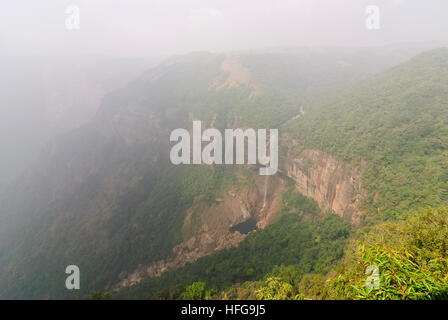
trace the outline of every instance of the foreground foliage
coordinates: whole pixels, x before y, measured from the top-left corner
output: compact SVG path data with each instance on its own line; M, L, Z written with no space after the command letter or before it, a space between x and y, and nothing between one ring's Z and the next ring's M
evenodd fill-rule
M297 289L293 288L293 286L287 282L282 281L282 279L278 277L268 277L265 281L264 286L254 292L259 300L302 300L304 299L303 295L297 292Z
M426 209L405 221L387 224L379 226L364 238L353 243L351 249L347 254L345 263L338 276L330 280L330 286L334 298L353 299L402 299L409 300L448 299L448 211L445 207L438 210L432 209ZM371 265L376 265L380 271L380 278L379 289L369 289L366 285L366 268Z
M332 213L322 218L315 218L304 219L296 214L289 214L281 217L278 222L261 230L251 233L236 247L219 251L176 270L168 271L158 278L147 278L135 286L123 289L116 297L126 299L130 298L135 299L153 298L162 299L178 299L183 297L184 287L199 281L207 283L207 290L222 290L238 283L261 280L277 266L282 264L294 266L294 279L300 280L307 273L326 273L343 255L345 245L350 233L350 225ZM294 281L288 282L293 285Z

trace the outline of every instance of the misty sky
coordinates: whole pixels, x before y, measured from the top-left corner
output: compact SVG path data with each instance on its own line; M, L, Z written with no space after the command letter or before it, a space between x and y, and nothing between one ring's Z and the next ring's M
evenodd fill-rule
M17 1L3 1L0 5L0 53L13 55L24 54L48 55L59 54L85 54L129 56L155 56L175 54L201 50L216 51L227 51L285 45L340 45L359 46L380 45L401 42L448 41L448 0L442 0L278 0L81 0L21 0ZM365 10L367 5L377 5L381 11L381 30L367 30L365 26L366 15ZM65 26L67 15L65 11L69 4L77 5L80 10L80 30L68 31Z

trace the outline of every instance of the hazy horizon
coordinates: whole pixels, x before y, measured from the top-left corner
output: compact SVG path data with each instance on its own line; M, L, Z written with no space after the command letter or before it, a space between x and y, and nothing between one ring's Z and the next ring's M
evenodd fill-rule
M283 46L330 46L369 47L411 42L447 41L448 22L445 18L448 5L447 1L437 0L428 3L416 0L377 0L373 1L345 0L336 2L327 0L246 1L239 3L215 0L207 1L201 0L185 2L177 0L144 2L136 0L126 1L126 6L118 0L107 1L103 0L92 2L83 0L71 1L34 1L26 0L19 2L4 3L0 16L0 43L3 55L75 55L117 56L128 57L163 57L197 51L224 52ZM368 14L365 9L371 5L378 6L380 20L379 29L368 30L365 24ZM80 29L68 30L65 24L68 14L65 9L74 4L79 10Z
M1 147L9 157L4 158L0 171L0 183L14 172L13 168L28 163L34 149L38 150L48 139L78 126L88 120L96 111L104 94L122 85L168 57L203 51L214 53L260 51L278 48L340 47L361 48L407 45L404 50L412 46L431 49L448 43L448 22L445 18L448 2L436 0L430 4L415 0L350 0L332 1L328 0L276 1L270 0L235 2L216 0L195 0L186 2L179 0L151 1L87 0L39 1L2 2L0 14L0 66L4 80L0 82ZM379 11L377 28L367 29L366 22L371 16L368 6L375 6ZM70 29L67 25L74 13L73 7L78 10L79 28Z
M0 271L0 299L89 300L125 299L185 300L189 310L196 300L247 300L251 303L225 305L225 316L275 315L274 308L258 314L258 300L370 299L375 300L448 299L448 0L126 0L25 0L0 3ZM162 312L180 317L202 314L164 306Z

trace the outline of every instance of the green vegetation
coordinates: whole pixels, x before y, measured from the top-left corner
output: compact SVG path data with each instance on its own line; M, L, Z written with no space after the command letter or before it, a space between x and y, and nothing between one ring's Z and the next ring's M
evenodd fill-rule
M356 165L362 165L362 160L366 161L362 184L368 194L363 205L370 222L401 218L405 212L428 206L436 206L448 203L448 115L447 111L448 91L448 49L439 49L416 57L406 63L374 77L359 84L321 105L310 107L310 112L304 116L288 123L285 128L294 139L300 143L300 148L311 148L328 152Z
M420 207L448 205L448 49L435 50L343 90L336 90L393 64L382 52L375 57L375 51L321 53L298 48L274 53L240 54L237 58L249 75L244 82L217 88L214 80L225 81L229 75L221 69L225 55L199 53L176 58L149 71L127 88L108 95L94 122L60 139L42 161L45 165L33 169L33 177L24 176L13 191L0 200L0 298L66 298L107 299L111 298L202 299L220 298L301 299L347 298L352 299L447 299L447 211L429 209L413 215ZM350 225L331 213L323 215L316 202L296 192L292 183L281 192L281 206L277 221L264 229L251 232L238 246L220 251L177 269L168 271L158 278L148 278L111 296L97 290L107 290L126 274L143 265L172 257L173 247L200 230L202 209L209 209L224 192L235 185L241 190L257 188L251 167L237 171L225 166L170 166L166 157L169 131L173 128L190 128L192 119L200 119L208 127L213 122L217 129L233 127L280 128L294 141L293 145L279 145L282 153L296 155L304 149L316 149L329 153L363 169L362 188L366 195L362 207L365 228L357 232L370 232L346 247L352 233ZM82 271L81 292L67 291L64 286L65 267L75 262ZM365 268L373 264L381 268L380 290L367 290ZM255 227L252 220L229 230L250 231ZM186 213L192 211L190 224L184 224ZM345 254L344 262L335 274L335 267ZM252 95L254 85L260 94Z
M60 218L61 207L67 210L74 206L78 208L77 198L56 205L39 221L35 223L36 233L23 233L15 237L20 244L15 250L7 253L11 255L23 255L24 263L19 267L12 265L0 270L0 287L11 290L10 298L26 296L33 299L40 293L53 292L55 297L75 298L103 288L125 270L132 272L142 263L148 263L170 257L174 246L183 240L181 230L184 222L186 209L191 206L195 198L200 195L204 205L209 205L216 195L227 187L232 179L232 173L222 167L198 166L180 166L166 169L156 168L150 169L140 177L133 179L125 189L94 219L85 215L78 218L79 224L76 228L70 228L72 220ZM66 266L72 264L74 260L82 271L83 286L76 292L66 290L64 284ZM90 179L74 194L86 200L88 196L95 199L99 182ZM36 241L37 237L50 226L67 231L59 242L52 241L52 235L44 242ZM34 274L35 270L41 270L39 277Z
M296 293L293 287L287 282L283 282L281 278L275 277L269 277L264 281L264 285L259 289L255 291L255 294L259 300L302 300L305 298L300 293Z
M330 285L333 298L352 299L394 299L411 300L448 299L448 211L445 207L438 210L428 208L418 213L407 221L379 225L371 232L351 245L342 268L338 271L339 275L331 280ZM380 271L380 284L379 289L368 289L366 285L366 267L374 264Z
M198 281L189 286L187 286L185 291L182 295L182 298L186 300L201 300L205 298L205 290L206 284L203 282Z
M345 253L344 259L336 264L334 269L326 273L309 273L304 276L297 265L277 266L260 280L237 284L218 293L213 297L219 299L327 299L386 300L409 300L448 299L448 209L443 207L437 210L433 209L425 209L415 214L407 214L408 219L398 222L383 223L366 233L362 230L357 231L358 235L356 240L351 240ZM367 284L371 275L368 271L370 266L377 266L379 270L379 288L368 289Z
M165 299L172 298L177 285L186 286L199 281L205 282L209 289L221 290L236 283L261 279L277 265L294 265L297 269L297 277L310 273L326 273L332 265L342 257L344 248L350 233L350 225L331 213L323 218L315 218L303 219L297 215L290 214L282 216L278 222L254 233L249 234L237 247L222 250L176 270L168 271L158 278L148 278L133 287L125 288L117 294L116 298L137 299L154 298Z
M300 214L307 213L319 213L320 209L317 203L313 199L303 196L301 193L293 191L295 187L293 183L289 183L286 189L281 192L281 197L282 201L281 206L281 213L288 213L292 212Z
M110 300L112 299L111 294L107 293L104 293L100 291L97 291L93 292L88 296L84 298L79 299L81 300Z

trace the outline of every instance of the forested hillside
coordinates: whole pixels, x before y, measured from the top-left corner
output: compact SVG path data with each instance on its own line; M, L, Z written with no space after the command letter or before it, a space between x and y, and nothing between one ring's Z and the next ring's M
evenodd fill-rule
M299 145L295 150L288 150L293 154L302 148L318 149L335 155L354 165L359 165L364 161L367 165L363 177L363 186L368 192L363 208L368 216L375 221L400 218L404 212L428 206L446 205L448 199L448 50L443 48L420 55L403 64L371 78L342 92L325 103L311 107L307 114L285 125L285 129Z
M279 221L263 230L252 233L237 247L223 250L215 253L210 256L202 258L193 263L182 268L167 272L159 278L148 278L136 286L121 290L115 297L121 299L165 299L182 298L182 294L187 286L197 281L201 281L207 284L207 290L214 294L234 284L252 280L260 280L275 267L280 265L294 266L296 281L300 281L303 276L310 273L323 274L329 271L330 267L343 256L344 247L350 232L350 225L334 215L329 215L321 220L315 218L304 222L298 215L290 214L282 217Z
M286 298L359 297L357 292L341 292L326 286L326 279L331 278L347 246L358 235L341 213L319 208L320 203L297 192L298 181L284 170L268 180L258 176L255 166L173 166L169 159L169 134L175 128L191 129L192 120L201 120L205 128L277 128L289 138L280 142L282 158L298 158L304 150L317 157L298 160L303 179L314 168L324 168L309 179L330 181L328 190L321 190L326 201L336 192L340 181L355 189L353 172L361 172L363 193L361 207L354 206L363 218L361 226L405 218L420 207L446 204L448 193L447 161L448 157L448 49L441 49L425 53L397 66L413 55L417 50L387 47L369 50L324 48L317 50L299 48L243 53L215 54L202 52L174 57L147 71L125 87L107 95L93 120L49 144L37 163L0 198L0 298L61 298L100 297L106 290L114 298L257 298L284 297L276 290L284 285L288 288ZM69 264L78 264L82 273L82 288L76 292L66 290L64 269ZM351 274L356 271L357 282L362 277L359 270L351 271L350 264L341 281L351 281ZM435 278L433 298L443 296ZM356 191L339 206L355 202ZM440 250L436 258L444 261L447 252ZM434 270L445 276L437 259ZM325 170L329 162L335 171Z

